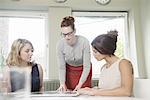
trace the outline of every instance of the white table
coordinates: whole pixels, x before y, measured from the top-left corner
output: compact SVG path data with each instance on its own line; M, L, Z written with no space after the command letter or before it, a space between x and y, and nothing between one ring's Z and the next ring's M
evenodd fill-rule
M131 97L109 97L95 96L81 96L77 97L40 97L36 98L38 97L29 98L32 100L145 100L147 99L143 99Z
M27 97L12 97L0 98L0 100L148 100L150 99L146 99L131 97L117 97L103 96L94 96L80 95L81 96L73 97L41 97L43 96L37 97L29 97L31 96Z

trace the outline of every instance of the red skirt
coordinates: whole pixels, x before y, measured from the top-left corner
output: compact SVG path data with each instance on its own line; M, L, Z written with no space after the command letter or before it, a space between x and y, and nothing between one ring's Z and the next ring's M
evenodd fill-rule
M83 71L83 65L74 67L75 66L73 66L66 64L66 85L68 89L74 90L77 84L78 84ZM91 63L91 68L88 76L86 80L82 86L82 88L87 87L91 87L91 85L92 79L91 81L92 77L92 65Z

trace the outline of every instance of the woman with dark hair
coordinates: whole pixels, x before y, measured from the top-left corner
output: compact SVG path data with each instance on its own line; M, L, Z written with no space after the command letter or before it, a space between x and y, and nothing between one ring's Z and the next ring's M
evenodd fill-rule
M74 23L74 18L70 16L64 17L61 23L61 30L63 37L58 43L57 50L59 66L60 85L60 86L58 90L62 91L73 90L77 90L81 88L82 87L91 87L92 65L91 67L90 58L90 46L89 42L85 37L77 35L75 35L76 31Z
M81 94L95 95L96 97L97 95L104 96L130 96L132 95L133 81L133 70L131 62L129 60L117 57L114 53L116 49L116 46L118 33L115 29L115 31L110 31L106 34L103 34L96 37L91 43L94 57L99 61L103 60L103 58L106 62L107 63L103 65L101 69L101 72L99 80L99 85L97 89L95 88L83 88L77 91Z

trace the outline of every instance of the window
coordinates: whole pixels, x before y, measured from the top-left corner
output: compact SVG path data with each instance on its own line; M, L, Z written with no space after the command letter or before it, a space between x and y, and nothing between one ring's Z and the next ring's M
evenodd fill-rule
M48 56L48 50L47 46L48 42L47 43L48 38L46 29L47 15L46 13L34 12L0 12L0 41L3 52L5 59L10 51L10 48L14 40L15 40L19 38L23 38L28 40L31 41L34 47L33 60L38 63L41 64L44 70L44 79L47 79L48 77L48 59L47 54Z
M117 56L121 57L130 58L129 47L128 37L127 20L127 12L73 12L73 14L75 17L76 30L76 34L81 35L87 38L90 42L91 43L93 39L97 36L101 34L107 33L107 31L114 30L115 28L118 32L118 36L117 49L115 53ZM105 62L106 61L97 61L93 56L91 52L91 60L93 68L93 78L98 78L100 73L100 70L102 66ZM137 70L133 70L135 71L135 76L138 76Z

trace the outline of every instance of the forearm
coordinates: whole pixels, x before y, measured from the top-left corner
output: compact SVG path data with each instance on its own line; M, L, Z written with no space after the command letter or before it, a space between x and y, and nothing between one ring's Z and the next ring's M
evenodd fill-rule
M89 42L87 41L84 48L83 55L83 70L80 80L80 82L84 83L86 80L90 72L91 66L91 60L90 49Z
M42 84L42 86L40 88L40 92L44 92L44 84Z
M103 90L99 89L93 90L93 95L98 96L131 96L132 94L132 89L126 89L125 87L121 87L119 88L111 89L107 90Z
M60 84L65 84L66 78L66 69L60 69L59 74L59 76Z
M86 80L90 72L90 67L88 68L83 68L83 71L81 76L80 79L79 83L84 83Z

